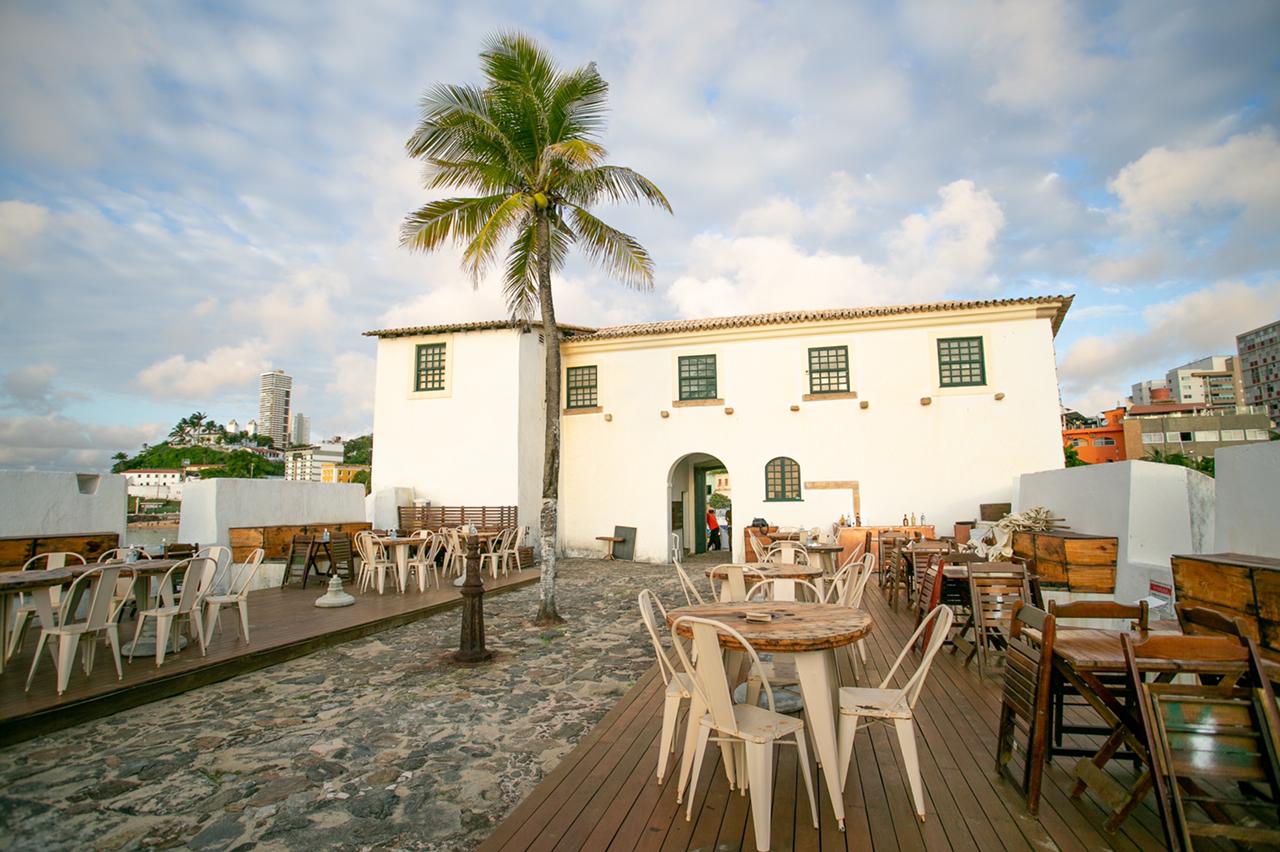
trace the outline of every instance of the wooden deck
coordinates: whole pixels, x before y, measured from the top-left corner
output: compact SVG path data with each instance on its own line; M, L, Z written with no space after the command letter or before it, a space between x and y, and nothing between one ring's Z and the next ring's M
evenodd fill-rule
M440 591L356 595L355 605L336 609L318 609L313 602L325 592L324 583L310 583L304 591L297 584L252 592L249 597L251 645L241 642L236 627L238 616L234 608L223 610L221 632L216 632L205 657L194 642L156 668L153 655L137 656L131 664L125 659L123 680L118 680L107 647L99 647L92 673L85 677L78 658L66 694L57 696L55 668L48 655L41 663L29 693L23 689L40 629L33 623L25 644L0 674L0 747L311 653L316 650L412 622L434 612L459 605L460 592L447 584ZM491 594L530 584L539 577L538 568L529 568L494 581L485 579ZM123 623L122 642L131 637L133 621Z
M820 827L813 829L793 748L778 751L772 819L772 849L936 850L1107 849L1165 849L1161 825L1149 799L1113 836L1101 829L1106 815L1087 791L1079 801L1070 800L1072 758L1059 758L1046 769L1039 818L1028 816L1018 784L993 772L1001 685L995 678L981 684L977 674L944 649L936 661L916 711L917 739L926 798L926 822L917 821L896 743L883 725L859 731L846 791L847 832L838 830L818 771ZM655 668L642 678L559 765L526 797L480 848L486 850L686 850L754 848L748 798L729 791L716 749L709 750L694 796L693 821L675 801L674 779L659 787L654 780L664 685ZM865 596L876 626L867 641L873 682L879 682L914 628L914 615L890 609L874 585ZM1013 761L1013 771L1021 778L1021 749ZM1128 778L1129 769L1111 764L1113 773ZM669 773L678 775L678 754Z

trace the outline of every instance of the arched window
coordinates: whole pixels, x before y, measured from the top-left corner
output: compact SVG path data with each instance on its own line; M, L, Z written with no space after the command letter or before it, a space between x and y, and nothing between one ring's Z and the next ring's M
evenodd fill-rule
M796 461L787 457L776 457L768 462L765 467L766 488L765 501L801 501L800 467Z

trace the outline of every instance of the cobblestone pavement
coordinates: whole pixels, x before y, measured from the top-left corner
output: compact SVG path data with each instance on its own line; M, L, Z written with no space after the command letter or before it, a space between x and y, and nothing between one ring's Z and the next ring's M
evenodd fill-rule
M492 830L654 661L634 598L643 587L653 588L670 605L684 602L671 567L586 560L561 561L559 609L569 622L554 629L535 628L537 584L486 600L487 644L498 656L490 665L463 669L444 663L444 655L458 646L458 609L309 656L0 750L0 848L21 837L21 848L131 849L157 847L298 849L343 848L471 849Z

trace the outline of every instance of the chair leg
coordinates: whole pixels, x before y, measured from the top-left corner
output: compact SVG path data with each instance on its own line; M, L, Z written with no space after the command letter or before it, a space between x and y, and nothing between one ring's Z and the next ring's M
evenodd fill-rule
M79 645L79 636L63 634L58 636L57 663L58 694L62 695L66 690L74 663L75 655Z
M142 634L145 623L149 616L140 609L136 621L135 630L130 645L130 650L128 658L129 662L132 663L139 638Z
M239 610L241 630L244 642L249 645L249 617L247 599L242 598L237 601Z
M771 807L773 795L773 759L774 743L760 743L746 742L745 747L751 806L751 814L757 850L770 850L771 824Z
M123 676L118 625L114 623L109 623L106 627L104 632L113 654L113 659L119 681Z
M848 772L851 764L851 758L854 742L860 719L857 715L841 713L838 722L837 732L838 748L838 757L842 792L846 784Z
M922 823L925 819L925 813L922 783L914 729L913 719L894 719L895 727L913 797L918 818Z
M214 629L217 625L218 617L220 606L212 602L204 602L204 626L206 647L212 641Z
M794 734L797 750L799 767L803 776L808 797L811 808L811 815L815 829L819 827L818 822L818 803L812 773L809 765L806 740L802 730Z
M674 739L682 697L679 692L667 692L664 701L661 738L657 770L657 781L660 786L664 779L668 761L674 743Z
M36 650L25 686L25 690L29 691L30 686L49 635L42 630L38 640Z
M696 797L694 793L700 773L704 755L709 738L710 728L700 723L693 766L689 782L690 788L686 812L686 821L691 821L692 807ZM694 720L690 717L689 724L694 724Z
M159 615L155 616L156 624L155 649L155 663L158 668L163 663L170 634L172 625L172 616L168 615Z
M30 613L27 611L19 610L16 615L14 625L10 637L9 645L5 651L5 657L6 661L12 657L22 645L25 641L26 632L29 625L29 619Z

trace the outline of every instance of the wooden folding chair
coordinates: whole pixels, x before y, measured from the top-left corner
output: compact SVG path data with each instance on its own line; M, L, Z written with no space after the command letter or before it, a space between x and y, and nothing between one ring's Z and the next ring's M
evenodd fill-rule
M330 558L330 573L340 575L346 582L354 583L356 579L356 572L351 535L347 533L332 533L329 544Z
M301 579L302 588L305 588L309 573L313 563L313 555L314 547L312 535L294 535L291 540L290 549L286 559L282 580L281 587L285 587L296 577Z
M1224 636L1241 637L1249 635L1248 629L1243 621L1207 607L1176 604L1175 609L1181 630L1185 635L1208 636Z
M976 655L980 679L984 677L991 653L1004 654L1015 604L1030 601L1023 567L1010 563L974 563L969 566L970 594L975 626L975 648L966 660L966 666Z
M1026 733L1022 787L1026 797L1028 813L1037 815L1043 769L1048 753L1049 699L1055 629L1054 615L1020 601L1014 608L1007 645L1007 661L998 734L996 772L1002 772L1012 757L1016 733L1019 728ZM1033 628L1038 635L1028 634L1024 628Z
M1150 772L1169 850L1190 850L1201 840L1229 841L1251 848L1280 848L1280 715L1277 711L1276 697L1254 640L1226 636L1177 636L1156 634L1138 641L1127 635L1122 638L1130 685L1138 697L1139 713L1151 761ZM1174 674L1199 674L1199 684L1169 682ZM1146 678L1157 673L1155 683Z

